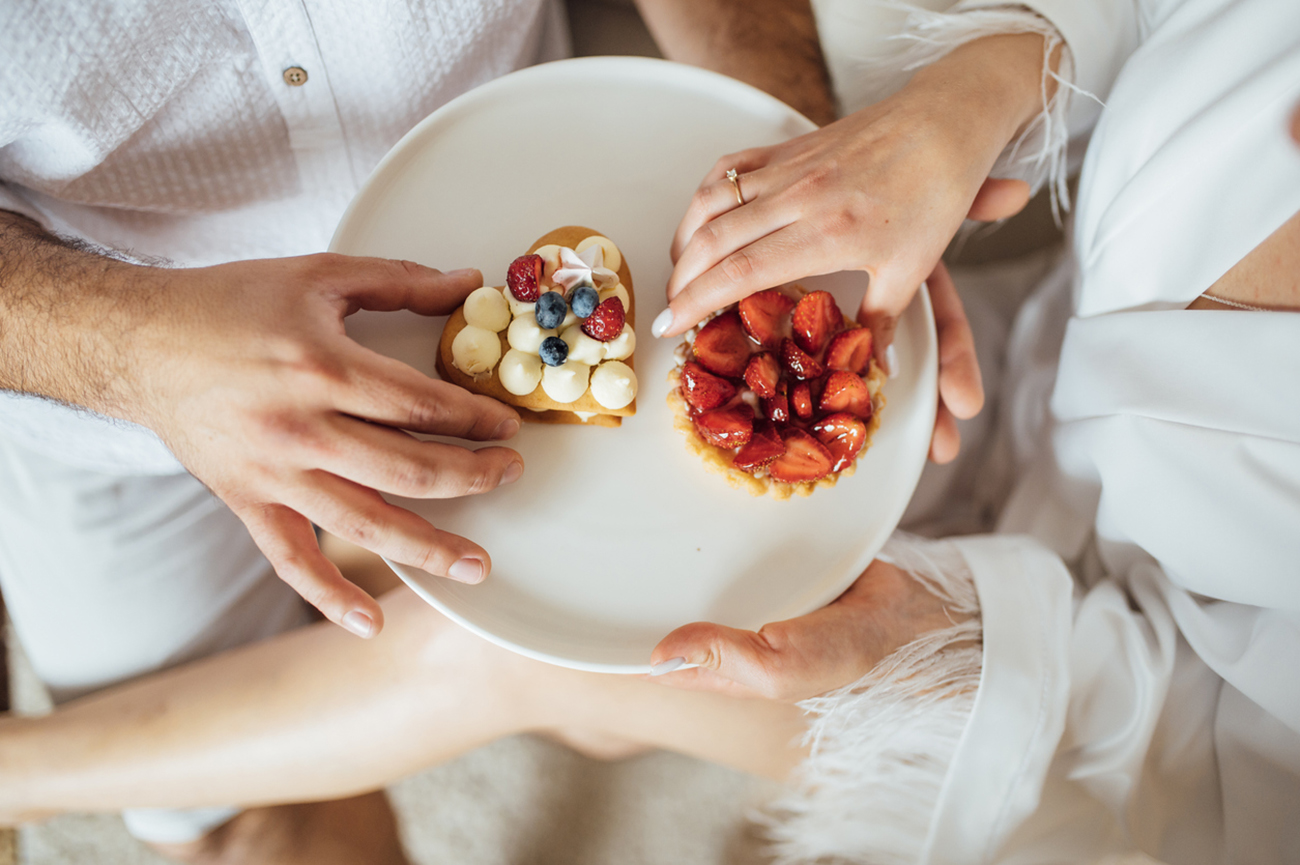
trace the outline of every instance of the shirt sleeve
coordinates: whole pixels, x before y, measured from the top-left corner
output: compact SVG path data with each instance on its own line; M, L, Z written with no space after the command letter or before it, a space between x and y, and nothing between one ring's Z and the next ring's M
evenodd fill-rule
M8 211L22 215L36 222L44 227L49 228L49 224L45 216L21 195L15 187L0 181L0 210Z

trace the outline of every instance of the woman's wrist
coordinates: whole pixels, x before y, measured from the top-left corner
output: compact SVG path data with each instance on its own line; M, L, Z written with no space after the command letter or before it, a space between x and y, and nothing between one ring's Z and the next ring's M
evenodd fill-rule
M1058 82L1049 75L1044 82L1044 37L1034 32L983 37L959 46L934 63L919 70L898 95L924 106L961 143L964 150L982 152L990 167L997 157L1043 109L1054 94ZM1050 59L1053 73L1059 62L1059 47Z

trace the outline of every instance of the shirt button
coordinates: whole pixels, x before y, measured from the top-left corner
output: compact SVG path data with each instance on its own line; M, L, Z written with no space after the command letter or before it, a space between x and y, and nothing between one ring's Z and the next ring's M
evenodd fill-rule
M300 86L306 83L308 76L306 70L300 67L295 66L284 69L283 76L284 81L291 86Z

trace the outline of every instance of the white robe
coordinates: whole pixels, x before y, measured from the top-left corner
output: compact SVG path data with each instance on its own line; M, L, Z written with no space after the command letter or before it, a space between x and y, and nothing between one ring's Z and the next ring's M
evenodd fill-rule
M891 824L870 832L879 760L831 782L859 795L858 824L837 847L825 822L817 850L854 861L995 862L1087 862L1135 848L1170 863L1300 861L1300 314L1186 310L1185 306L1300 209L1300 152L1285 134L1291 110L1300 102L1300 4L1287 0L1031 0L1025 3L1058 27L1073 55L1076 82L1107 103L1097 119L1081 177L1070 259L1026 305L1011 348L1010 373L1029 383L1060 359L1049 410L1027 398L1005 404L1024 471L995 536L956 539L979 594L984 653L978 694L909 859ZM797 861L812 851L809 813L796 802L781 852ZM851 690L816 707L822 733L855 702ZM1076 96L1070 108L1071 132L1087 134L1097 106ZM832 736L813 760L846 762L846 750Z

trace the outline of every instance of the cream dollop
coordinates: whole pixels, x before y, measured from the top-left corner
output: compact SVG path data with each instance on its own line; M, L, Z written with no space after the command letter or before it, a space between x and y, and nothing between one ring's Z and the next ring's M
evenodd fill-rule
M467 324L497 333L505 329L510 324L511 314L509 306L502 293L493 287L482 287L469 294L464 304L464 313Z
M561 337L569 347L568 359L575 360L594 366L606 358L606 344L594 339L582 331L580 324L574 324L563 331Z
M465 374L474 375L489 371L495 366L501 356L501 348L498 333L479 327L468 325L458 332L453 340L452 349L453 364Z
M626 359L633 354L636 344L635 332L630 325L625 324L623 330L617 337L603 344L605 351L605 358L614 361Z
M593 397L604 407L611 410L621 409L631 403L637 392L637 381L634 371L627 365L619 361L607 361L595 369L590 378L590 387Z
M506 301L512 316L516 317L534 312L535 306L534 302L525 303L515 298L508 286L500 289L501 292Z
M575 360L570 360L559 366L548 366L543 370L542 389L554 402L567 404L580 399L587 391L591 373L591 366Z
M627 289L620 283L610 286L603 289L598 293L599 301L603 302L611 297L618 297L623 304L624 310L626 311L631 309L631 302Z
M534 354L530 354L511 348L502 358L498 370L498 374L503 387L512 394L522 396L530 394L536 389L542 378L542 363L540 357Z
M557 335L557 331L540 328L533 313L529 312L518 316L511 322L507 331L507 339L511 348L530 354L537 354L543 341L548 337Z

